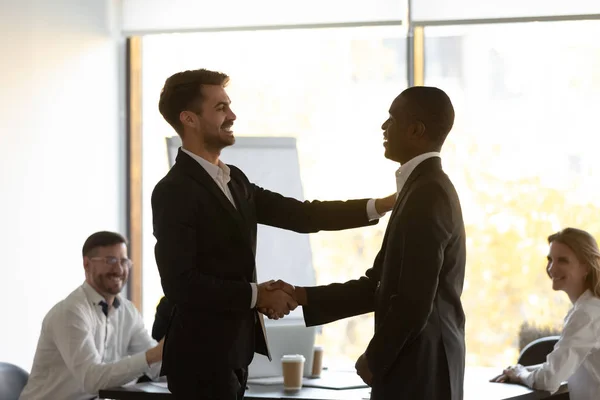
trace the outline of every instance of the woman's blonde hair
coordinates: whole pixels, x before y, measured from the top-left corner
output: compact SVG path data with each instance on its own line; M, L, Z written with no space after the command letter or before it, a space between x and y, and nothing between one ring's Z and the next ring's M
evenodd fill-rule
M548 243L556 242L564 244L572 250L579 261L590 268L587 278L588 287L596 297L600 297L600 252L597 241L591 234L583 230L568 227L548 237Z

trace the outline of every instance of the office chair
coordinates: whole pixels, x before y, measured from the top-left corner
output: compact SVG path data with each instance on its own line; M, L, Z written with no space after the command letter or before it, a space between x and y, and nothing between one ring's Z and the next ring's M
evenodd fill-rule
M534 340L524 347L519 356L518 363L525 366L537 365L545 362L548 354L552 351L560 336L547 336ZM560 400L569 400L569 393L563 393L558 395L553 396L553 399Z
M15 365L8 363L0 362L0 399L5 400L18 400L21 393L27 382L29 375L26 371Z
M525 366L540 364L546 361L547 356L553 349L559 338L559 336L547 336L535 340L526 345L521 352L518 359L518 363Z

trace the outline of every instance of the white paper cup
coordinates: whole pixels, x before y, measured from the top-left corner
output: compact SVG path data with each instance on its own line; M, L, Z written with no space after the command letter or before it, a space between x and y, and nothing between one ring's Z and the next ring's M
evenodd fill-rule
M283 382L284 390L289 391L296 391L301 389L302 385L303 374L305 359L304 355L295 354L293 355L284 355L281 360L282 364Z
M316 378L320 377L322 369L323 355L323 347L321 346L314 346L313 361L311 373L311 377Z

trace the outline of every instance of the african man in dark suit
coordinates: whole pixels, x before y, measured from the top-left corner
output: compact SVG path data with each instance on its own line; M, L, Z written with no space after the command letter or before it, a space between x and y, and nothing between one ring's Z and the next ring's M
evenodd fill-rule
M454 110L449 98L442 90L431 87L412 87L401 93L392 103L387 120L382 124L386 157L402 164L396 174L398 196L384 236L382 246L372 266L362 278L339 284L315 287L297 288L280 281L276 285L289 293L302 305L307 326L325 324L339 319L375 311L375 332L366 350L356 363L357 372L371 388L371 400L413 399L426 400L462 400L465 359L464 314L460 298L465 274L466 245L464 224L459 199L452 182L442 169L440 151L454 121Z

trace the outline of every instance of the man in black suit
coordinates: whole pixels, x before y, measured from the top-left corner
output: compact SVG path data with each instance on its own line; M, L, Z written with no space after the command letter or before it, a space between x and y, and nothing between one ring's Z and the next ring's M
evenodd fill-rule
M372 387L371 400L411 399L428 400L462 400L465 354L464 326L465 318L460 299L464 282L466 250L464 225L458 196L448 176L443 172L439 153L454 121L454 111L450 99L442 90L431 87L412 87L401 93L392 103L388 119L383 123L385 156L402 164L396 174L398 197L388 224L380 252L364 277L344 283L318 287L296 288L279 281L277 286L292 294L302 306L307 326L317 325L368 312L375 311L375 332L366 350L356 363L357 373Z
M261 309L278 319L297 306L295 300L283 291L271 288L269 282L257 285L255 259L257 223L305 233L327 230L339 230L374 224L382 212L392 210L394 195L384 199L320 202L301 202L261 188L251 183L240 169L219 161L221 149L236 142L231 128L235 119L225 88L229 79L225 74L202 69L178 73L168 78L160 96L159 111L181 137L182 144L173 167L156 186L152 195L153 228L156 239L155 255L165 296L174 308L164 344L163 373L167 375L169 388L177 399L207 399L230 400L243 398L247 376L247 368L256 352L269 356Z

